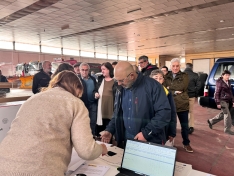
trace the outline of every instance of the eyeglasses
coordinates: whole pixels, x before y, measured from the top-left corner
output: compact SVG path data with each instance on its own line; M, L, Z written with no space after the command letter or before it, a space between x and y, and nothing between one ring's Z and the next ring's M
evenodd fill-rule
M86 69L81 69L81 71L88 72L90 70Z
M127 77L121 80L117 80L114 78L115 81L121 83L123 83L125 79L127 79L130 75L130 74L133 72L129 73Z
M146 61L141 61L143 62L139 62L139 64L142 64Z

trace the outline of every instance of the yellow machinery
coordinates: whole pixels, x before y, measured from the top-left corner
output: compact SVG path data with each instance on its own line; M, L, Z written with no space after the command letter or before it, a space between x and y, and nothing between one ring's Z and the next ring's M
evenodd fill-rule
M24 76L26 77L21 77L19 78L21 82L21 84L20 88L23 89L32 89L33 77L34 76Z

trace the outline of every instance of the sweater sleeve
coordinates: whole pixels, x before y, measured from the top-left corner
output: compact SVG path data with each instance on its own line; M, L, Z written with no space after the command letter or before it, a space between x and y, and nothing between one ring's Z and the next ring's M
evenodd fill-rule
M102 153L102 146L96 143L95 140L94 140L91 132L89 114L88 116L88 111L85 107L83 103L84 102L78 101L80 102L75 103L75 107L73 107L77 110L74 113L74 117L71 128L71 139L74 147L79 156L83 159L88 160L92 160L98 158Z

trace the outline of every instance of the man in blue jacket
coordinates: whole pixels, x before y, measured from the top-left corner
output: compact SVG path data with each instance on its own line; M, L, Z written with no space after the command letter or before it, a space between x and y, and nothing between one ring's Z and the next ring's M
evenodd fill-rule
M165 133L165 126L167 126L171 119L171 111L169 103L164 91L163 87L157 82L151 78L145 77L140 73L138 74L134 71L132 66L129 62L125 61L120 61L116 66L114 72L115 78L118 83L119 87L116 92L115 102L114 109L114 113L112 118L109 124L106 129L101 135L102 141L109 143L111 138L114 133L118 147L124 147L126 139L135 139L143 141L153 142L159 144L164 144L166 140Z

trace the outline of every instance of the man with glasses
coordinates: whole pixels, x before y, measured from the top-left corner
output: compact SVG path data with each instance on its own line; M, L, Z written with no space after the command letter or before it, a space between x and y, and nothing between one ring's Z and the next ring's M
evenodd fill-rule
M140 57L139 56L138 63L141 68L141 72L142 72L144 76L148 76L149 77L153 69L154 70L158 69L158 67L154 65L151 65L148 60L148 57L144 55Z
M164 144L166 140L164 128L167 126L171 119L170 115L171 111L169 103L163 88L159 83L152 79L144 76L140 73L136 73L130 63L126 61L120 61L116 66L114 70L115 79L118 83L119 86L116 92L114 112L113 116L106 129L101 135L102 141L108 143L114 134L116 139L118 147L124 147L126 139L133 139L152 142L160 144Z
M80 77L83 81L83 86L84 90L83 95L85 95L81 97L86 97L88 101L87 104L87 108L89 112L90 121L90 125L92 132L93 135L96 136L96 130L97 112L97 101L94 97L94 96L93 92L96 86L96 79L89 74L90 70L90 66L86 63L81 63L79 69L80 67L80 71L81 77Z

